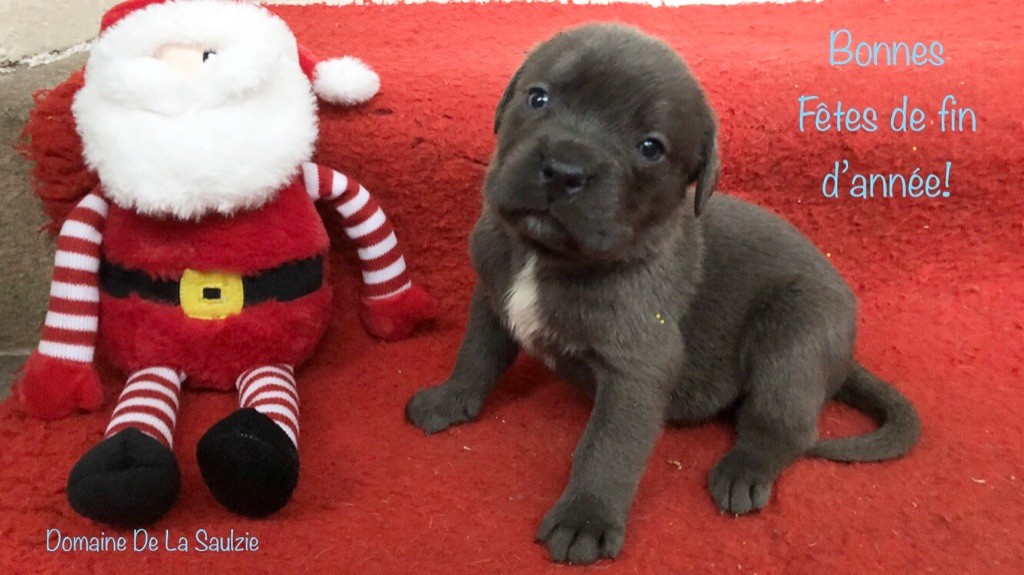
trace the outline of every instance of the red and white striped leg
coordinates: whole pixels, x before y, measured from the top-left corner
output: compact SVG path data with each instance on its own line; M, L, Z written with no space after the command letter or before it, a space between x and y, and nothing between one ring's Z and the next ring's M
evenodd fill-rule
M127 383L118 400L105 434L106 439L128 428L135 428L161 442L169 448L173 448L173 437L179 405L180 389L186 375L166 367L152 367L133 373L128 379Z
M284 363L252 369L242 374L237 381L241 409L252 408L273 420L288 436L296 447L299 435L299 402L293 367Z
M172 447L181 386L186 375L166 367L151 367L131 374L119 398L103 440L83 455L68 476L67 496L72 508L81 515L108 524L125 527L137 527L151 524L164 515L174 505L180 486L180 471Z
M198 442L196 452L198 464L204 480L217 500L233 512L252 517L264 517L280 509L289 501L298 481L300 467L297 444L299 432L299 405L293 369L290 365L276 364L251 369L240 375L236 381L240 402L240 408L210 428Z

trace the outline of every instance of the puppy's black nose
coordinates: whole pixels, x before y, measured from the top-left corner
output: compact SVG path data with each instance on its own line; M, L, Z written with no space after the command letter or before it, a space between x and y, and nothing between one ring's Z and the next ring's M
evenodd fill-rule
M559 197L578 193L584 189L588 179L588 173L580 166L555 160L546 160L541 167L541 180L548 188L549 199L553 200Z

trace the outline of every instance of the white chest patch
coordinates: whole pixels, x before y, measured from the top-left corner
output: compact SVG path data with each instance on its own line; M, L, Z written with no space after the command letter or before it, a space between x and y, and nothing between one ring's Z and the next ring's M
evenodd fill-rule
M536 347L535 343L545 328L538 300L538 287L536 275L537 256L532 254L527 257L526 262L517 274L505 297L505 304L506 322L513 336L521 345L529 350Z

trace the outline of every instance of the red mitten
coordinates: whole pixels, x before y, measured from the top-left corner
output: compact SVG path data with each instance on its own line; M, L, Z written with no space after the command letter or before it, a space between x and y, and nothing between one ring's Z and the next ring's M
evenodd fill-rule
M436 317L437 307L436 302L428 293L414 284L410 289L387 299L362 299L361 319L370 334L382 339L392 341L408 337L419 324Z
M98 409L104 400L100 381L91 364L69 361L41 355L37 352L33 352L26 363L20 380L17 385L20 398L29 414L40 419L51 420L66 417L80 408L91 411Z

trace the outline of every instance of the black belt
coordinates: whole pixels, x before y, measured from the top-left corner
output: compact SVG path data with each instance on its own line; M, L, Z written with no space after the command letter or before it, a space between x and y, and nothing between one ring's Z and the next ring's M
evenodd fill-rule
M253 275L240 277L244 298L244 305L248 306L272 300L283 302L295 300L317 291L323 285L323 257L316 257L292 262ZM104 292L115 298L125 298L134 293L143 299L175 305L181 305L181 282L177 280L162 280L153 278L141 270L131 269L103 260L100 272L100 284ZM222 297L220 287L200 287L201 299L216 300Z

